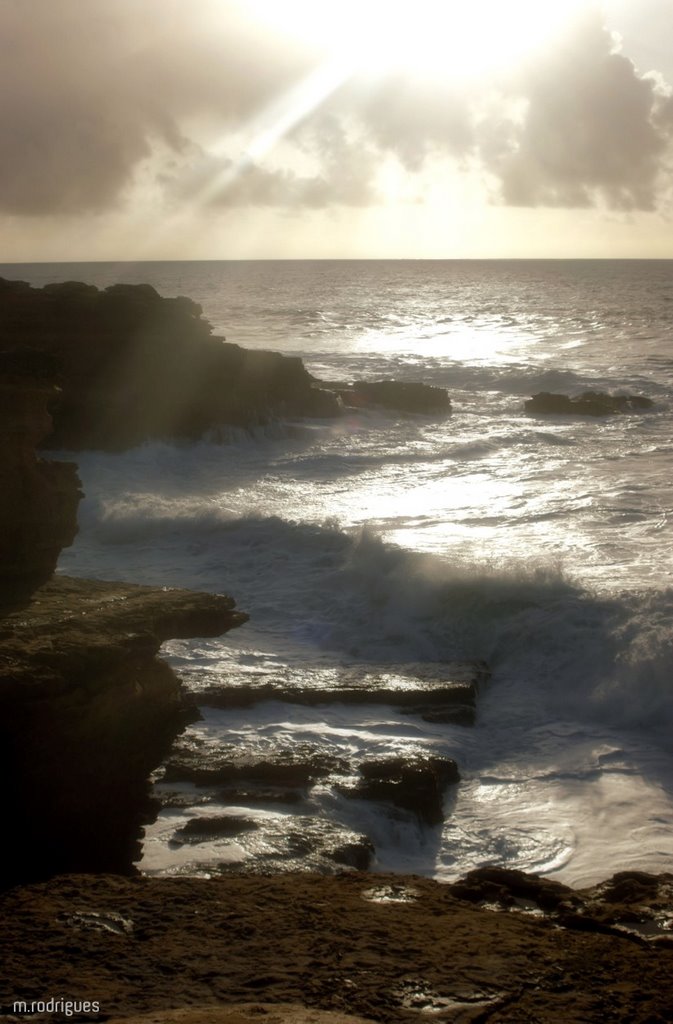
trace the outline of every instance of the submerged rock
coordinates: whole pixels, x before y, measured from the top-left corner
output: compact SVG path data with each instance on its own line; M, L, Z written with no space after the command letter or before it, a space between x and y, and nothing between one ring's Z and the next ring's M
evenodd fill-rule
M367 870L375 853L373 844L367 837L339 824L310 814L294 815L268 813L263 816L253 818L237 813L195 817L175 831L169 843L169 847L180 847L191 858L187 865L190 874L259 874L309 871L321 874L332 874L350 869Z
M171 845L182 845L187 842L196 844L210 841L219 838L228 838L238 836L248 831L254 831L258 829L257 823L244 817L229 815L222 815L218 816L203 816L190 819L186 824L175 832Z
M574 398L565 395L545 392L538 393L524 403L525 412L532 414L565 414L597 417L632 412L637 412L652 408L654 404L652 400L643 396L633 395L611 395L604 392L588 391Z

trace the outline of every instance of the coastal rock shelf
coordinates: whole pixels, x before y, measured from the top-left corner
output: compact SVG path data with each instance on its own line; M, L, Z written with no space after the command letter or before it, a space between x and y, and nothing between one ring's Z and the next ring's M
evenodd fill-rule
M0 764L5 777L15 781L5 800L6 821L11 822L12 840L5 849L5 882L38 877L61 870L101 870L128 871L137 856L141 822L150 818L147 778L191 713L184 702L176 674L156 655L162 642L169 638L219 635L246 622L247 616L236 610L230 597L57 577L35 592L28 604L0 619Z
M413 663L398 665L376 665L344 666L325 677L316 672L309 685L263 676L251 683L209 686L193 691L193 698L201 706L220 708L235 708L248 707L266 700L276 700L294 704L315 706L333 703L357 704L386 704L429 721L469 725L474 723L476 695L491 673L483 661L440 663Z
M100 291L94 286L72 281L32 288L25 282L0 279L0 347L26 349L52 359L58 367L62 392L54 406L54 431L49 442L51 448L123 450L151 439L197 439L226 427L253 428L279 418L331 418L345 413L340 389L347 387L346 401L355 407L372 406L433 415L450 413L450 401L444 389L417 383L385 381L339 385L319 381L308 372L300 358L258 349L246 349L215 336L199 305L186 297L164 298L151 286L117 284Z
M270 856L277 870L337 870L335 864L361 868L376 864L377 829L394 834L397 828L420 844L442 825L455 800L449 796L461 779L456 762L431 744L418 742L414 728L407 730L401 716L418 716L437 725L464 726L474 722L476 694L490 674L483 661L466 662L350 665L306 674L303 683L294 685L286 673L257 672L256 682L232 683L192 690L189 697L202 709L202 719L190 724L175 743L162 769L155 774L155 795L164 808L146 843L143 870L165 872L188 870L192 873L263 870ZM322 733L321 716L336 713L343 727L344 714L355 734L373 714L375 722L396 718L400 732L392 747L379 744L366 748L332 746L329 738L315 743L302 740L301 724L295 732L290 724L297 719L292 704L308 707L314 735ZM306 828L308 836L330 827L334 820L367 833L349 841L359 856L316 860L313 843L307 840L304 858L292 837ZM245 728L239 711L273 700L266 714L285 722L280 731L268 726L258 734ZM183 829L190 813L194 838L179 858L169 852L184 844ZM234 836L227 826L227 819L246 822L241 835ZM222 821L222 829L211 828L212 821Z
M216 1024L231 1012L233 1022L322 1020L317 1011L331 1011L389 1024L431 1018L456 1021L662 1024L670 1018L670 981L673 974L673 876L627 872L591 889L577 890L518 872L483 869L450 886L422 878L351 873L328 877L309 874L166 879L66 876L11 891L0 898L4 926L0 942L0 986L8 1013L15 1000L38 998L47 993L99 1000L101 1013L112 1022L147 1013L147 1024L173 1020L189 1024ZM280 1016L287 1003L310 1008L305 1018L297 1010Z

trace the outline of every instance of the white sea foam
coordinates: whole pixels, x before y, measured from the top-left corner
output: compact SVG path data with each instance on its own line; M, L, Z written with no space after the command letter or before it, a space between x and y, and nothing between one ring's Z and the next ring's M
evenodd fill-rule
M333 751L393 751L410 744L458 758L464 778L444 830L425 831L376 807L339 798L329 786L315 789L311 810L375 835L378 863L450 877L478 863L501 862L586 881L622 867L672 868L666 833L673 821L673 663L673 446L671 442L673 271L670 264L403 264L180 265L33 270L35 283L64 275L99 282L150 279L162 292L191 294L232 340L302 354L311 370L330 379L396 377L449 387L455 412L446 422L386 413L352 413L340 421L274 425L263 433L234 432L191 446L148 445L125 454L77 453L86 492L79 538L61 560L63 571L231 592L252 617L248 625L221 640L173 642L166 650L193 687L247 674L305 680L343 664L485 657L494 670L481 696L475 729L430 725L379 709L312 711L271 704L216 720L229 737L261 729L281 747L295 732ZM577 394L587 388L646 394L656 401L652 412L603 420L526 417L521 402L538 389ZM156 833L150 848L170 866L170 851ZM281 304L267 304L266 295L284 296Z

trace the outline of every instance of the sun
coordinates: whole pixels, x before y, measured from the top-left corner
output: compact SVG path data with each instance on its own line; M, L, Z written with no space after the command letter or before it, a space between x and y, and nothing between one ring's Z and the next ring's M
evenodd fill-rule
M541 0L403 0L331 0L322 4L311 0L248 0L248 8L261 20L280 32L350 66L354 73L404 72L437 75L450 79L480 78L511 69L523 60L546 47L581 10L590 6L592 0L566 0L548 4Z

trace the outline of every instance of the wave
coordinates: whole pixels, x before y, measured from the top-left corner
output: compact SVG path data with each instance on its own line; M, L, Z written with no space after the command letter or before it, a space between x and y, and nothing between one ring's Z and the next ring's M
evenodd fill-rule
M608 596L592 593L567 576L560 565L540 560L486 562L421 554L385 542L369 528L345 531L334 521L311 524L252 514L232 517L215 508L178 512L120 503L94 515L84 529L90 541L99 546L99 563L109 562L115 573L129 578L128 566L134 564L137 581L165 583L168 569L172 584L231 592L252 618L249 627L258 642L268 645L281 640L297 659L398 663L416 661L444 662L459 659L485 659L492 666L496 713L515 720L526 717L535 703L538 716L581 718L613 726L666 730L673 722L673 588Z

